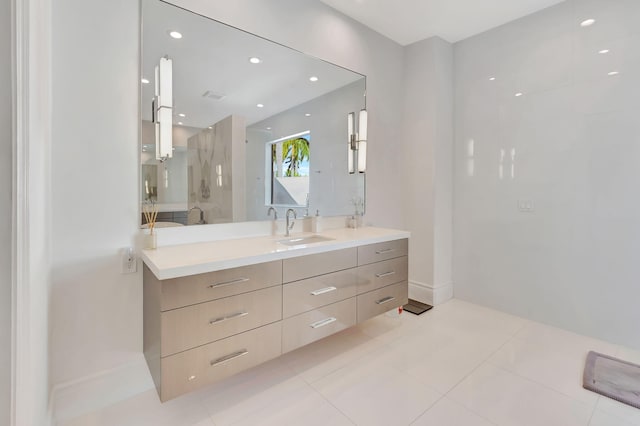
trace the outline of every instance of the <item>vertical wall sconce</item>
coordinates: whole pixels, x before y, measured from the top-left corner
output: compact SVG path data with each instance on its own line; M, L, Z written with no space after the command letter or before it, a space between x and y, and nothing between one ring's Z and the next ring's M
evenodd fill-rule
M355 113L352 112L348 114L348 170L349 174L355 174L355 159L357 148L356 136L354 132Z
M215 169L216 171L216 183L218 187L222 187L222 166L221 164L217 164Z
M361 173L365 173L366 169L367 143L367 137L368 115L366 109L361 109L359 116L358 131L359 129L358 148L358 171Z
M172 96L172 60L164 56L155 68L155 96L152 103L152 115L155 126L156 150L156 159L162 161L172 157L172 107L173 103Z
M348 170L350 174L355 173L356 165L359 173L366 173L367 133L368 118L367 109L360 110L358 121L358 131L356 131L355 114L352 112L348 114L348 135L349 139L348 144Z

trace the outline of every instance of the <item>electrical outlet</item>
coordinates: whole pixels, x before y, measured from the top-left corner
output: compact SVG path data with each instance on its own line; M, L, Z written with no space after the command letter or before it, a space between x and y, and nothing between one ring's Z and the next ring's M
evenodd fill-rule
M137 272L137 260L134 251L132 247L129 247L122 250L122 268L121 272L124 274L135 273Z

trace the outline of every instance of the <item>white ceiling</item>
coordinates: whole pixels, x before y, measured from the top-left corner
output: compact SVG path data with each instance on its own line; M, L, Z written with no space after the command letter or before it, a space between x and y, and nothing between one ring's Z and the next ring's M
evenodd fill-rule
M319 0L402 45L406 45L435 36L438 36L453 43L488 30L556 4L565 0Z
M142 74L151 84L142 84L142 116L145 121L151 119L151 103L154 93L154 69L160 58L167 54L173 61L174 122L181 122L186 126L201 128L207 127L232 114L244 116L248 124L254 123L364 78L359 74L201 16L156 0L144 0L143 4ZM183 33L183 38L179 40L172 39L168 34L171 29ZM220 95L223 99L213 99L202 95L207 91ZM249 57L260 57L263 62L257 65L249 64ZM311 76L316 76L320 79L316 82L308 81ZM256 104L264 104L261 109Z

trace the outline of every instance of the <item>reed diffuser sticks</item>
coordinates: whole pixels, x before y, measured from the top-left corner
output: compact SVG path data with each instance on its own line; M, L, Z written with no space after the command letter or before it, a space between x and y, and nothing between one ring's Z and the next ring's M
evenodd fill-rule
M158 209L156 204L153 202L143 204L143 213L149 229L150 229L150 234L153 235L158 213Z

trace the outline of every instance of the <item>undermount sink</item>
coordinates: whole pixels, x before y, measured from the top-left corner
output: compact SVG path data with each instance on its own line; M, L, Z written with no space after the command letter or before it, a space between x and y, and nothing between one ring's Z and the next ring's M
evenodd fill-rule
M320 235L312 235L308 236L304 236L286 239L277 241L278 243L289 246L293 246L304 245L334 240L334 238L325 237Z

